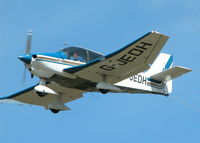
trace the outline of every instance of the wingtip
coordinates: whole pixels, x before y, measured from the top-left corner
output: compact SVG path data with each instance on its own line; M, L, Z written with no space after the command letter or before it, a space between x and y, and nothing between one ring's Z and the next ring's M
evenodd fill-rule
M152 31L151 32L151 33L162 34L159 32L154 30Z
M162 37L165 37L167 41L169 38L170 37L166 35L157 31L154 30L150 32L151 34L162 35Z
M33 31L34 30L27 30L27 35L31 35L32 37Z
M193 71L192 70L192 69L185 67L181 66L177 66L177 67L187 70L189 72Z

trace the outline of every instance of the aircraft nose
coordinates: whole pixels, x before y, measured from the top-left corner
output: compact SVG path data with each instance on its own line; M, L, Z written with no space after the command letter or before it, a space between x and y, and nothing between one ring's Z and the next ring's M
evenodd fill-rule
M26 64L30 64L31 62L32 56L30 55L25 55L17 57Z

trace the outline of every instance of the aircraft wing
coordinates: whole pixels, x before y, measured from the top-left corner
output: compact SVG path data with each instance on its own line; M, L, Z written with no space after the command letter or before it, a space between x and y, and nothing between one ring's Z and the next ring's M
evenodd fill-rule
M152 64L155 59L158 55L160 51L163 47L169 37L165 35L152 31L154 32L150 32L133 42L121 49L104 57L99 58L84 65L64 69L65 72L69 73L81 78L89 80L93 82L97 82L101 81L102 77L102 75L107 77L107 82L108 82L113 84L129 77L138 73L146 70L149 69L149 64Z
M53 102L56 98L56 95L50 94L48 94L44 97L39 97L36 93L34 89L34 87L38 85L38 84L29 88L19 92L7 97L0 98L0 103L12 103L13 100L15 104L16 103L23 103L35 105L43 106L46 108L47 108L49 104ZM63 95L62 98L62 100L64 103L69 102L82 97L82 92L81 92L77 90L66 88L56 84L57 83L50 83L46 85L46 86Z

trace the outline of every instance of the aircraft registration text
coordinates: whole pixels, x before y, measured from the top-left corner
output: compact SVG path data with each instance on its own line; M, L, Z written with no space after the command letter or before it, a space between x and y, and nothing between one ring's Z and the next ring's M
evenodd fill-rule
M122 56L116 59L113 63L111 60L109 64L106 64L102 65L98 68L100 68L107 71L111 71L115 69L119 66L122 66L132 62L135 62L133 61L137 59L137 57L138 57L144 53L146 49L147 51L148 47L150 47L152 44L146 42L142 42L142 40L140 43L130 50L125 54Z

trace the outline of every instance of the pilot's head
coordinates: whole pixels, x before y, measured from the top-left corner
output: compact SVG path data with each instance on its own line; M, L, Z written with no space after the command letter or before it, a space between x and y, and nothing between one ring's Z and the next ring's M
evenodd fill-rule
M76 58L78 57L78 53L76 52L74 52L74 56L73 54L74 58Z

